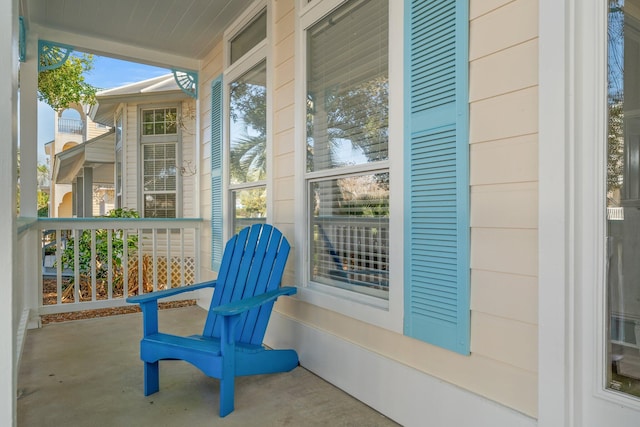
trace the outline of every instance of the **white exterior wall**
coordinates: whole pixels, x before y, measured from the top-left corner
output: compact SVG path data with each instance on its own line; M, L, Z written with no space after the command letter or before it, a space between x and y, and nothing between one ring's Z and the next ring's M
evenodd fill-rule
M470 4L470 111L471 267L472 354L512 367L519 384L513 384L504 391L526 395L517 409L534 417L537 412L537 373L538 369L537 346L537 291L537 226L538 222L537 149L538 21L536 0L492 1L473 0ZM502 396L497 401L510 405Z
M292 346L299 351L301 364L404 425L424 425L426 419L432 425L534 425L537 412L537 30L537 4L536 0L496 1L473 0L470 6L470 112L472 264L472 295L471 356L462 356L343 315L294 299L280 299L273 317L266 343L276 346ZM294 122L295 37L296 13L294 0L273 1L274 133L274 223L293 236L293 222L306 220L293 218L295 161ZM474 408L462 413L454 409L461 407ZM301 267L293 258L288 265Z
M594 369L593 358L574 353L568 328L572 326L572 302L561 298L562 282L544 285L544 306L538 304L539 275L553 278L552 271L539 271L539 211L539 116L539 80L539 27L539 0L470 0L470 120L471 264L471 356L462 356L294 298L280 299L272 316L266 342L275 347L295 347L304 366L404 425L534 426L540 411L540 426L602 425L607 418L621 425L633 425L634 411L593 399L591 389L579 391L582 384L591 384L598 374ZM270 221L282 228L290 241L301 241L293 224L306 219L295 217L296 194L295 90L296 68L296 0L271 0L271 41L269 65L272 101L272 147L273 213ZM222 44L205 59L201 72L201 216L208 219L211 210L208 168L210 135L209 123L210 81L222 72ZM594 0L582 9L572 0L557 3L545 0L548 12L566 6L567 15L559 14L558 22L566 39L575 41L574 10L594 10ZM546 178L547 193L562 184L567 164L556 150L545 150L557 156L554 184ZM295 284L295 271L302 262L291 257L284 284ZM203 260L209 260L209 230L205 226L202 248ZM567 105L573 91L569 86L556 94L556 101L564 96ZM538 317L549 311L544 329L539 328ZM549 201L558 197L547 197L544 209L550 209ZM563 50L563 39L559 38L557 49ZM561 257L553 262L562 270ZM568 321L550 324L551 319ZM577 371L581 379L571 380ZM566 229L557 238L569 235ZM552 76L560 82L562 74ZM555 293L558 303L549 298ZM212 274L204 264L203 271Z
M425 412L434 425L469 424L473 420L486 420L486 425L532 426L537 412L537 230L537 42L537 2L530 0L484 2L477 0L471 2L471 84L472 284L472 356L462 356L343 315L291 298L278 301L266 339L267 345L292 346L299 351L301 364L404 425L423 425ZM270 221L282 229L292 243L296 240L294 223L305 218L295 218L296 193L295 186L295 49L297 13L294 0L270 1L272 33L269 68L272 73L272 190L273 214ZM205 58L200 72L201 190L200 217L210 220L210 83L224 69L221 44ZM210 255L210 231L205 224L202 235L202 279L215 275L207 266ZM301 266L293 255L283 284L295 284L295 269ZM466 406L475 410L462 413L445 409ZM504 66L518 69L517 77L503 71ZM490 110L501 112L491 118ZM507 160L521 159L519 165Z
M296 150L294 124L295 126L295 38L296 12L291 1L279 0L271 3L271 48L268 54L270 60L272 107L272 161L271 176L272 188L273 217L270 221L284 232L292 246L286 272L282 282L287 285L295 284L295 271L297 267L295 241L295 219L296 206L295 193L296 189L295 180Z
M122 106L123 128L123 191L122 206L127 208L134 209L140 212L138 187L139 183L138 172L140 165L139 159L138 138L138 116L136 104L126 104Z
M85 121L85 131L87 140L90 140L108 131L109 128L92 121L90 117L86 116Z

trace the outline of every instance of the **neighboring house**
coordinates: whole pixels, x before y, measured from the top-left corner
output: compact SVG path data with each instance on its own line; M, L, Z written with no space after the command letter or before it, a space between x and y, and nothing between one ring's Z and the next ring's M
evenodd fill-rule
M195 100L181 90L172 74L169 74L96 93L97 103L89 109L89 116L96 122L114 128L112 151L113 156L111 181L114 185L114 207L135 209L145 218L165 218L196 217L197 208L194 204L196 171L195 146Z
M113 206L113 133L109 127L91 120L86 113L87 107L79 104L73 104L68 108L57 113L54 125L55 139L47 144L46 149L51 167L50 211L49 216L54 218L75 217L88 217L102 215Z
M136 210L144 217L163 218L194 217L193 195L195 168L194 149L195 101L180 89L173 76L170 74L96 93L96 104L87 108L88 114L81 120L59 118L56 134L56 153L52 163L53 199L53 217L87 217L104 215L113 208L127 208ZM72 140L75 134L77 139L84 139L85 133L93 137L78 144ZM65 141L63 147L58 147L60 140Z
M640 417L638 274L639 118L640 2L633 0L404 0L229 0L221 2L170 2L108 8L94 0L13 0L0 3L0 27L14 30L0 34L0 54L6 59L21 51L25 58L0 62L0 100L0 116L16 119L20 107L20 142L14 128L0 128L0 159L12 158L18 143L34 136L37 67L48 59L43 41L175 69L176 81L197 100L133 101L133 95L103 92L93 119L116 126L115 138L123 138L121 186L116 172L116 205L141 208L147 215L202 217L200 278L214 279L223 243L240 225L264 220L281 228L293 246L284 284L298 286L298 295L277 302L265 344L296 348L303 366L405 426L636 426ZM3 343L0 398L4 424L15 422L15 381L25 317L39 315L37 298L23 290L31 269L19 269L14 192L2 190L0 231L9 243L0 247L0 268L11 280L0 306ZM190 177L182 176L182 195L170 192L160 158L169 151L179 135L175 167L196 172ZM29 187L21 177L21 215L29 217ZM21 147L23 169L36 166L27 147ZM196 126L183 132L178 117L194 118ZM15 180L15 170L0 168L2 183ZM618 211L607 218L607 199ZM20 71L20 105L17 98L17 67ZM202 293L198 304L206 305L211 295Z

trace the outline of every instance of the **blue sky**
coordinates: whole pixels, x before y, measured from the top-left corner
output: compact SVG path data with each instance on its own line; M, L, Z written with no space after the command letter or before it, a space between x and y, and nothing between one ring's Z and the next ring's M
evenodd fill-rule
M85 77L86 81L90 84L100 89L108 89L143 80L165 74L169 73L169 70L137 63L130 62L104 57L94 56L94 68ZM44 144L50 141L54 138L54 126L55 114L49 106L42 102L38 102L38 148L40 161L42 162L44 158Z

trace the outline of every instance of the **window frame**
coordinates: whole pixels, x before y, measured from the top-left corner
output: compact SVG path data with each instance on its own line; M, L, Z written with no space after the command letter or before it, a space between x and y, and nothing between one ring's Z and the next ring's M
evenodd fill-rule
M590 420L591 425L618 425L637 421L638 400L606 388L606 305L605 264L607 100L607 3L600 0L573 1L570 7L559 7L557 0L540 0L539 21L547 24L540 26L539 49L539 193L538 269L539 303L539 418L547 426L564 425L570 420Z
M272 168L273 162L271 157L272 135L272 74L270 70L270 59L269 44L271 28L271 12L265 0L256 0L225 32L223 38L225 65L223 84L223 162L224 168L222 190L224 196L223 209L226 219L223 224L224 235L227 238L234 234L234 219L233 192L258 188L265 188L267 196L265 221L270 221L273 215L272 196ZM267 174L264 180L235 184L231 184L229 163L230 159L230 85L262 62L265 62L266 80L266 156L267 162L266 166ZM262 14L266 13L267 26L265 39L259 42L242 56L231 63L231 42L250 24Z
M388 300L316 283L310 281L310 252L308 243L311 221L308 210L309 202L308 185L310 181L329 176L338 177L331 169L307 173L306 162L306 150L302 144L306 144L306 124L307 30L337 8L345 4L349 0L328 0L309 3L305 0L297 0L296 55L295 94L295 140L300 142L296 148L296 200L301 201L295 204L296 230L296 282L299 288L298 298L315 305L399 333L403 333L404 295L402 259L403 255L403 184L402 180L403 154L403 143L396 143L389 152L389 160L341 168L341 177L365 172L374 173L384 170L390 175L389 200L389 246L395 249L389 253L390 281ZM389 147L395 141L403 141L403 49L393 49L388 51L389 105ZM404 2L389 2L389 46L403 46Z
M598 258L593 267L594 275L598 280L596 302L598 309L596 313L598 329L596 344L597 364L596 381L596 396L640 411L640 397L611 388L608 383L609 359L607 347L611 342L611 320L612 314L608 307L610 295L607 274L607 261L610 256L607 241L609 236L607 222L607 170L608 162L607 155L609 131L608 120L608 101L606 93L606 87L608 83L608 74L605 70L608 66L608 53L605 58L597 58L596 61L604 61L604 65L600 64L598 71L604 73L605 89L600 88L596 92L604 101L596 107L599 119L593 126L597 129L595 142L597 146L594 157L599 166L595 174L597 181L596 191L584 196L586 201L594 202L598 206L591 215L584 215L588 219L595 219L597 226L595 239L598 243L592 252L586 251L588 255L594 255ZM636 42L640 41L640 22L637 17L629 17L633 24L630 28L630 35ZM627 118L637 118L638 109L624 112L633 114L627 114L623 123L625 127L625 145L630 144L626 137L628 123ZM623 201L622 207L638 207L639 199L634 198ZM605 46L608 46L608 13L604 11ZM628 167L624 167L624 182L633 181ZM628 187L623 186L624 197L628 197ZM625 148L625 157L629 154ZM637 173L632 177L637 180Z
M138 203L140 216L146 219L145 212L145 196L147 193L144 188L144 146L156 144L175 144L176 160L176 168L175 211L175 218L183 218L182 203L183 194L182 189L182 175L179 169L182 162L182 139L181 130L178 118L182 115L181 107L181 103L160 103L158 104L149 104L139 105L137 109L138 119L138 142L137 146L139 162L138 160L139 168L137 176L139 184L138 187ZM143 135L143 113L145 110L158 109L167 109L171 108L176 108L176 134L152 135ZM163 192L162 194L171 194L171 192ZM126 175L125 171L122 172Z
M239 63L254 55L257 51L266 50L270 34L271 23L270 18L270 9L267 5L266 0L257 0L249 7L245 11L238 19L225 30L223 35L225 80L228 80L227 73L233 72L234 68L239 67L243 68ZM251 49L233 63L231 63L231 41L259 16L265 10L267 14L267 27L266 36L264 40L258 43Z

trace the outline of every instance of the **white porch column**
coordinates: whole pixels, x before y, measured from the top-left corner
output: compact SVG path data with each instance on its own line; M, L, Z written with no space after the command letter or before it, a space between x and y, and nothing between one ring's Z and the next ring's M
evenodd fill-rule
M26 41L26 61L20 64L20 97L19 101L20 115L19 131L21 166L20 187L21 191L20 206L20 216L28 218L37 218L37 191L38 185L37 176L38 151L37 130L38 116L37 93L38 67L38 50L37 35L29 34ZM27 266L20 269L23 287L21 291L23 295L23 309L30 310L28 328L39 327L40 323L37 314L39 303L38 293L42 281L41 266L41 255L33 256L33 249L41 247L41 236L34 230L30 234L19 256L23 257L22 266ZM21 347L16 350L21 352Z
M27 60L20 65L20 144L21 164L20 187L21 196L20 201L20 215L24 217L37 218L37 162L38 158L37 129L37 83L38 77L37 40L33 37L28 37Z
M18 41L18 0L7 0L0 2L0 27L8 30L0 32L0 85L0 116L5 120L5 125L0 127L0 180L3 184L0 190L0 233L5 243L0 246L0 271L2 271L4 280L0 281L0 291L3 295L0 299L0 426L16 426L16 399L17 377L16 338L17 319L21 313L14 313L16 294L14 287L18 282L16 278L17 239L16 224L16 184L17 126Z

